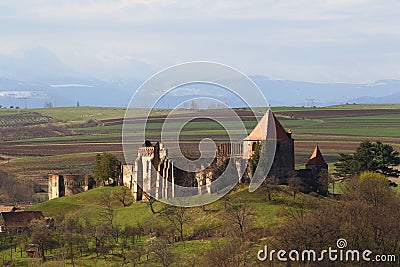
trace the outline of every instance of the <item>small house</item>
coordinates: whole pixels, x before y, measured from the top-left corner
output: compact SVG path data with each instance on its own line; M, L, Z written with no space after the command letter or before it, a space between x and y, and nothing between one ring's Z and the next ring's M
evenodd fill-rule
M27 228L28 228L32 221L37 220L41 220L45 219L41 211L18 211L14 212L0 212L0 232L4 232L8 231L12 229L18 232L22 231Z

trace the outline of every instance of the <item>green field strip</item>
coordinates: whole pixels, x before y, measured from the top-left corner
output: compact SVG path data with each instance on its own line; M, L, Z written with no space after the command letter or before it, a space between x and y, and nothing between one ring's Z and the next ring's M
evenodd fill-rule
M390 120L396 121L400 120L400 114L386 114L384 115L373 115L367 116L369 115L354 116L350 117L334 118L327 118L323 119L324 121L329 122L345 122L350 121L348 122L359 121L363 122L370 121Z
M69 160L77 158L82 158L82 156L88 156L95 155L99 152L79 152L77 153L71 153L63 154L48 156L39 156L41 157L34 156L11 159L10 162L16 163L23 162L28 162L37 161L42 164L45 159L47 162L51 161L62 162L66 160ZM121 151L112 151L110 152L117 153L121 153Z
M366 109L400 109L400 104L347 104L343 105L337 105L325 107L325 109L331 109L350 110L354 110L361 109L359 110Z
M0 108L0 116L3 115L19 114L29 112L33 111L30 109L12 109L4 108Z
M329 134L331 133L335 134L358 135L379 137L384 136L395 136L393 137L399 136L399 128L377 128L373 127L357 128L350 128L352 127L344 128L334 128L327 126L326 127L322 127L309 129L304 129L300 128L296 129L297 132L302 133L318 134L322 133Z
M122 125L109 125L107 126L97 126L93 127L77 128L73 128L70 130L75 131L89 131L106 130L122 130ZM128 128L131 129L135 129L135 128L139 129L140 128L139 125L134 125L130 126L129 124Z
M305 119L303 120L280 120L281 124L286 128L295 127L312 127L321 124L321 120L311 119Z

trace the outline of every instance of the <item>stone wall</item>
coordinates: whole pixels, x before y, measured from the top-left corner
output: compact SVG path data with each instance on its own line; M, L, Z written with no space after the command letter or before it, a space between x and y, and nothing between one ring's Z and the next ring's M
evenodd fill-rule
M91 176L87 175L80 175L66 174L62 175L56 174L49 174L48 185L48 191L49 199L52 199L65 196L68 196L83 192L93 188L97 185L94 180Z

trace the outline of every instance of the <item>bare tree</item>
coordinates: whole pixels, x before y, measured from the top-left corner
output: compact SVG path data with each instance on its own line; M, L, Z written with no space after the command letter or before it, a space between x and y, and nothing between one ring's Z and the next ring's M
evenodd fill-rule
M109 224L104 222L101 222L97 224L93 224L88 221L86 221L85 226L85 232L87 236L91 239L95 246L95 252L97 257L101 256L100 255L100 254L106 257L106 255L110 249L110 245L109 247L107 241L108 240L110 236L111 228Z
M99 194L99 203L102 208L102 209L99 214L101 219L102 220L108 223L111 227L113 226L115 211L113 204L113 195L111 191L112 190L105 190Z
M302 186L302 182L300 178L301 177L299 177L295 175L291 175L288 179L288 181L289 187L293 193L293 197L294 199L296 198L296 194L300 191L301 191Z
M240 237L243 240L245 236L245 230L251 222L251 217L255 214L250 204L242 199L232 198L227 197L224 201L224 218L229 222L239 227L239 231Z
M277 176L267 176L263 183L263 185L267 192L267 196L269 201L273 200L272 199L272 193L278 189L278 179L275 177Z
M152 213L153 214L159 213L155 211L154 207L154 203L158 202L157 201L155 198L147 194L145 194L145 198L147 199L146 203L149 207Z
M118 241L120 230L119 226L115 224L114 220L115 216L115 210L114 203L115 199L113 196L113 192L110 190L105 190L100 194L99 199L100 204L102 208L99 213L100 219L101 223L102 222L109 227L109 232L114 239L114 240L117 244Z
M14 176L0 170L0 201L7 203L11 203L15 205L16 204L22 202L31 201L33 200L34 188L37 184L34 180L29 180L20 182L16 182L16 178Z
M31 227L30 227L32 232L31 237L31 242L34 243L39 244L41 251L41 255L44 262L46 260L45 255L46 250L55 246L56 241L54 238L54 232L52 228L47 227L46 223L42 220L35 220L31 222Z
M332 184L332 195L335 196L335 189L336 181L338 181L338 180L335 176L328 173L328 177L327 175L328 180L328 184Z
M130 206L128 205L132 204L132 194L129 188L125 186L122 186L118 188L114 191L114 195L119 202L125 207Z
M142 258L146 253L146 251L144 243L137 243L133 245L131 250L127 253L127 258L133 266L139 266L142 260Z
M246 251L247 249L245 243L238 239L232 239L227 242L220 242L216 241L212 242L211 247L205 254L205 256L203 259L202 266L212 266L231 267L250 266L249 261L246 255Z
M187 212L188 208L184 207L176 206L167 206L162 210L161 214L168 220L175 230L177 230L180 236L180 241L184 241L184 232L183 228L186 223L190 221L190 218Z
M352 249L363 250L367 248L376 253L386 254L390 253L398 257L400 253L400 196L391 189L386 178L375 173L367 173L348 181L349 185L340 200L322 200L312 207L301 202L295 207L288 210L286 222L281 227L277 227L273 235L275 240L279 244L273 244L290 250L317 249L324 247L335 246L335 242L340 238L345 237Z
M171 253L171 249L170 245L167 240L163 239L154 239L150 241L150 249L154 254L155 255L157 260L161 263L163 267L167 267L172 265L173 259L173 254Z

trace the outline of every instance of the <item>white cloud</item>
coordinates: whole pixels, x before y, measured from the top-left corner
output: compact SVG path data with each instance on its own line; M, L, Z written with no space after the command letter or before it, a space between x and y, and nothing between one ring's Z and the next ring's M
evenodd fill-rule
M197 88L191 88L185 87L183 88L177 88L170 92L174 96L186 96L201 95L201 90Z
M57 88L61 88L76 87L82 87L89 88L94 87L90 85L76 84L53 84L55 85L50 85L50 87Z
M221 0L217 1L203 0L188 1L158 0L150 1L142 0L134 1L124 0L78 1L44 0L38 1L22 0L17 2L9 1L0 1L0 33L2 37L0 53L13 57L18 49L39 46L48 47L69 68L86 75L109 76L119 77L129 75L146 78L153 72L173 64L194 60L210 60L230 64L249 74L259 73L280 78L319 81L333 80L338 81L362 81L386 78L399 78L400 58L398 51L400 44L400 19L397 13L400 7L400 2L393 0L382 1L378 0L259 0L249 1Z

